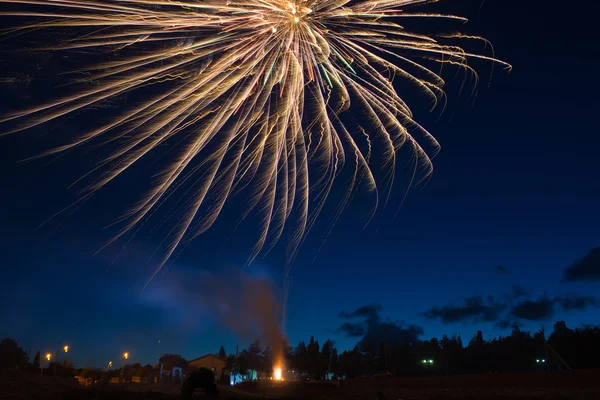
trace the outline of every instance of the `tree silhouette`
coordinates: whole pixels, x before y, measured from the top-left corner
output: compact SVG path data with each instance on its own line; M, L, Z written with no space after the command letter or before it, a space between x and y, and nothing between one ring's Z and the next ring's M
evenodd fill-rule
M330 367L330 372L333 374L334 378L340 376L339 367L339 363L338 350L334 347L333 347L331 356Z
M396 376L450 375L496 372L523 372L531 370L600 368L600 326L582 326L574 329L568 328L564 321L557 321L549 338L542 328L533 334L514 327L510 335L485 341L483 331L477 331L465 348L460 336L443 335L441 339L417 340L405 330L388 330L385 335L378 335L379 343L372 346L373 340L367 341L360 339L353 349L339 353L329 338L320 346L318 341L312 336L307 344L303 340L292 350L287 341L283 340L278 350L263 346L259 340L252 342L247 349L241 351L238 357L231 355L226 357L227 368L247 379L256 379L256 372L272 373L274 355L283 354L285 365L301 374L307 374L319 379L338 378L353 378L372 375L385 369ZM27 355L12 338L0 341L0 368L27 368ZM159 360L168 372L173 366L182 367L188 366L186 360L178 354L165 354ZM143 367L139 364L125 365L125 376L151 376L155 370L149 365ZM69 375L73 372L63 366L69 361L63 360L57 371L57 375ZM42 361L40 352L36 352L32 365L39 368ZM226 352L222 345L218 351L221 356Z
M319 355L317 375L319 379L325 379L331 370L331 358L333 350L333 343L330 339L326 339L328 340L322 346L320 355Z
M181 355L177 354L165 354L159 358L159 364L163 364L163 370L167 371L172 370L173 367L178 367L183 368L187 367L188 363Z
M306 345L302 340L294 350L294 362L292 363L293 367L301 373L304 374L308 373L308 350Z
M444 335L440 341L440 344L442 352L442 368L446 371L446 375L453 374L459 374L463 372L463 344L460 336L453 335L451 338L446 335Z
M238 373L243 377L247 377L248 375L249 370L248 361L249 356L248 355L248 350L242 350L239 355L235 363L236 368L237 372Z
M26 352L21 348L20 348L15 340L7 338L0 341L0 368L25 368L28 364L28 358Z
M255 341L251 343L247 351L247 360L246 362L248 370L257 371L255 372L262 371L264 363L263 360L263 348L259 340L255 340Z
M218 353L219 357L224 358L222 359L227 359L227 354L223 345L221 345Z
M311 337L307 350L308 350L307 362L308 361L307 367L307 371L309 375L314 376L318 376L319 372L319 345L318 341L315 341L314 337Z
M441 339L416 340L403 330L396 330L394 336L388 331L386 335L381 335L377 346L366 345L373 342L361 339L354 349L339 353L332 341L326 340L319 352L319 343L312 336L307 346L302 340L290 354L289 365L299 373L325 379L330 373L339 378L353 378L365 375L370 376L384 369L397 376L451 375L496 372L523 372L534 369L565 369L567 365L571 368L600 368L600 326L585 326L575 329L569 329L563 321L558 321L547 341L545 331L541 329L533 334L514 327L510 335L485 341L483 331L477 331L465 348L459 335L443 335Z
M236 358L235 355L231 355L228 355L226 359L226 368L232 371L234 370L236 362Z
M364 362L366 358L358 349L356 346L352 351L345 351L340 355L338 365L339 374L345 378L350 379L358 377L365 374L365 366Z
M32 364L34 368L39 369L40 367L40 353L38 350L34 357L33 364Z

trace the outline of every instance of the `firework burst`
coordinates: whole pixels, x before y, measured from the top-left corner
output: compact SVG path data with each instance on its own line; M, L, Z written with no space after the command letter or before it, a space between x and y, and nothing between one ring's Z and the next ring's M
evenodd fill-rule
M107 144L110 153L92 168L93 183L85 187L81 199L87 198L162 145L172 143L169 160L147 194L124 216L122 229L115 239L141 225L176 192L180 195L179 214L164 242L165 254L157 272L178 247L211 228L228 198L243 189L250 192L244 217L253 210L261 216L258 238L250 259L279 240L286 225L291 225L290 260L320 211L344 163L352 164L353 173L343 205L358 184L378 194L372 155L376 148L380 153L376 168L393 171L398 149L407 145L425 177L431 170L430 158L438 146L434 139L413 120L410 109L394 88L394 77L412 83L435 102L444 98L442 77L430 65L452 65L472 71L467 62L471 57L500 62L490 57L470 53L446 40L474 37L455 34L435 37L409 32L401 24L404 19L446 19L464 21L458 16L416 13L412 7L430 1L420 0L345 1L341 0L206 0L190 1L142 0L0 0L5 9L0 16L23 18L24 23L4 32L5 41L16 35L56 30L74 35L51 45L39 45L39 50L90 52L107 51L109 60L69 71L86 76L73 82L75 89L48 102L2 117L3 135L32 128L137 90L144 90L144 100L115 111L111 119L45 154L58 153L90 143ZM348 115L351 108L360 111L360 117ZM393 177L393 172L385 176L388 184Z

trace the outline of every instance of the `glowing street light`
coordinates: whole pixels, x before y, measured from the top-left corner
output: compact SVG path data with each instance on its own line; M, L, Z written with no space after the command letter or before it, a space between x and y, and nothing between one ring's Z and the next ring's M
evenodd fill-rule
M57 349L56 352L56 359L54 363L54 377L56 374L56 366L58 362L59 356L59 349ZM63 348L64 353L67 353L69 350L69 346L67 345L66 344Z
M123 355L123 359L126 360L128 359L129 355L129 353L128 352L124 352ZM125 361L122 362L121 376L125 375L124 374L124 371Z
M113 364L112 365L112 361L109 361L107 367L107 372L109 372L109 371Z
M46 353L45 358L48 362L50 361L52 356L51 353ZM40 362L40 375L43 375L43 369L44 367L43 362L44 361Z

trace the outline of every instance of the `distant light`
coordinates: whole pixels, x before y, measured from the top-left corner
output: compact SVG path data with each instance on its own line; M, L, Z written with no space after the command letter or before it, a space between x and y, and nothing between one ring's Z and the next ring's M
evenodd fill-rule
M274 370L274 376L275 380L282 380L282 371L281 367L276 367Z
M544 362L547 360L543 359L541 361L542 363L546 363Z
M69 348L68 344L67 346L66 344L63 349L65 353L68 352Z
M432 364L434 363L434 360L433 359L429 359L429 363Z
M539 363L540 361L540 359L536 359L536 363Z
M46 356L46 358L49 362L51 359L51 353L47 353Z
M272 33L276 33L277 32L277 28L276 27L272 27Z
M424 364L428 363L427 362L427 360L423 359L421 362Z
M294 20L295 23L298 23L299 22L299 18L297 17L295 17Z
M123 355L124 359L128 359L129 354L127 353L129 352L125 352Z

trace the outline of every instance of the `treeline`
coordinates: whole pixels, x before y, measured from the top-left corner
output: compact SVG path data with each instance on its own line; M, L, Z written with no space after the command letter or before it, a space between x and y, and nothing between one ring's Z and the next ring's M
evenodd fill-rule
M445 375L472 374L494 372L522 372L532 370L583 369L600 368L600 326L584 326L574 329L569 329L563 321L555 322L552 334L547 337L545 332L541 330L533 334L515 327L510 335L485 341L480 330L465 344L460 336L446 336L423 341L406 337L364 336L353 349L339 353L330 339L321 344L312 337L308 343L302 342L293 348L283 340L280 349L272 349L256 341L237 355L227 355L227 366L229 370L248 379L256 378L255 372L261 371L270 376L273 370L274 354L283 354L285 368L297 374L310 376L318 379L353 378L372 375L385 371L395 376ZM0 368L17 368L34 372L46 367L54 371L53 364L44 363L38 351L30 362L26 352L12 339L3 339L0 343ZM123 367L123 375L147 377L157 375L157 366L134 364L128 364ZM168 372L175 366L187 367L187 362L180 355L166 354L159 361ZM64 360L56 369L56 375L73 374L73 367ZM91 369L82 374L101 375L101 371ZM121 371L117 368L109 372L107 376L120 375ZM218 355L225 356L225 350L221 348Z
M339 378L354 378L386 371L395 376L449 375L497 372L523 372L533 370L583 369L600 367L600 326L585 326L575 329L569 329L563 321L555 322L553 332L547 337L543 329L533 334L515 327L510 335L485 341L480 330L465 344L460 336L444 336L440 339L420 340L412 341L407 338L390 338L384 337L369 341L361 340L355 349L339 352L329 339L322 345L312 337L307 345L304 341L292 348L286 343L282 344L286 368L300 374L320 379ZM241 351L237 358L232 355L227 357L228 367L243 376L252 378L252 371L264 371L268 373L273 370L273 350L255 341L248 349Z

